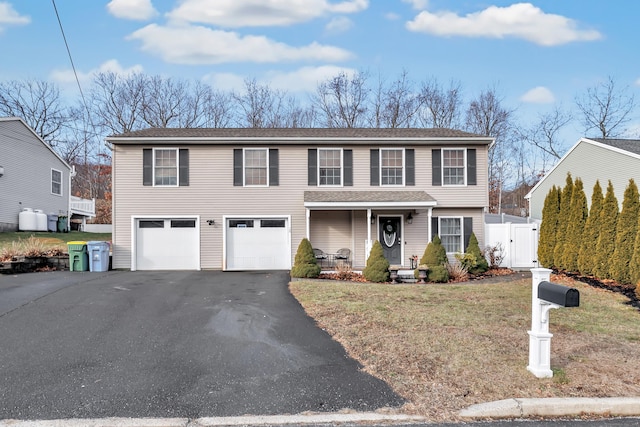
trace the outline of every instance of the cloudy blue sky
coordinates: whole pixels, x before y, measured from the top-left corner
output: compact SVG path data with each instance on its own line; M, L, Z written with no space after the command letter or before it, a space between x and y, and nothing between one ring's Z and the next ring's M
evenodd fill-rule
M0 81L29 78L55 81L69 95L77 90L55 11L55 3L80 80L86 85L95 71L133 71L205 81L221 89L240 89L244 78L251 78L294 93L314 90L318 82L341 71L364 70L393 80L404 69L416 83L434 77L440 82L459 81L469 98L489 87L496 87L506 103L523 115L551 108L555 103L572 107L575 96L611 76L619 86L627 86L637 97L640 92L640 48L636 29L640 1L577 0L533 0L526 2L491 0L92 0L0 0L0 43L2 47ZM639 119L633 126L640 130Z

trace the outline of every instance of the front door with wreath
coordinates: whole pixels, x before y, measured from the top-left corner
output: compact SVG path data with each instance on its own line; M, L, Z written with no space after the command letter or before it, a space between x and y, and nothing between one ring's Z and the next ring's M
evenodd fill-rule
M380 217L379 240L382 246L384 255L385 257L391 265L402 265L402 255L401 222L401 218L397 217Z

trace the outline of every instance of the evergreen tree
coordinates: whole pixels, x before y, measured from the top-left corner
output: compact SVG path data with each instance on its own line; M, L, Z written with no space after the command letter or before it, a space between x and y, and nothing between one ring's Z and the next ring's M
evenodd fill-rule
M616 236L616 229L619 213L619 207L617 199L615 195L612 183L609 181L603 204L602 210L600 216L600 230L597 242L595 255L594 272L595 276L601 279L607 279L611 278L609 271L610 262L614 252Z
M363 275L368 281L381 283L389 281L389 269L390 265L388 261L384 256L382 245L376 240L373 245L367 260L366 266L363 270Z
M640 216L639 214L638 221L636 238L634 244L634 249L629 268L630 270L631 283L636 284L636 294L640 296L640 286L637 284L640 283Z
M638 215L640 208L640 196L636 185L633 179L630 179L629 184L625 190L622 208L616 228L616 234L615 247L609 273L613 279L622 284L627 284L631 283L631 274L629 266L633 253L636 238L638 223Z
M581 274L588 275L594 274L596 259L597 241L600 233L601 225L601 212L603 207L604 197L599 181L596 181L591 198L591 205L585 226L582 241L579 252L578 261L578 269Z
M566 241L565 237L567 233L567 229L569 222L569 218L571 202L573 190L573 181L570 173L567 173L566 182L561 195L556 235L556 240L554 250L553 258L555 266L561 270L567 269L563 262L564 248Z
M447 263L448 259L446 254L446 250L442 244L439 236L435 235L432 240L427 246L419 263L420 264L429 266L430 268L436 266L441 266Z
M291 270L291 276L299 278L314 278L319 276L321 269L317 264L317 262L311 243L307 238L303 238L298 247L294 261L294 265Z
M538 257L539 265L548 268L552 268L555 266L553 257L555 245L560 205L561 190L554 185L549 191L545 199L542 214L542 222L540 228L538 251Z
M472 231L469 241L468 245L466 249L466 254L471 254L474 258L473 265L469 266L469 270L468 271L472 274L480 274L486 272L489 268L488 262L480 250L477 238Z
M583 184L581 179L577 178L574 184L566 232L562 260L564 267L567 271L578 272L578 257L588 213L586 196L584 192Z

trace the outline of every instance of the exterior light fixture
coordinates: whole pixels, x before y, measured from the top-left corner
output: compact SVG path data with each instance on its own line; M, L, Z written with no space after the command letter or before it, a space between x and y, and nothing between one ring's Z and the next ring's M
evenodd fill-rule
M215 220L211 219L210 219L206 221L209 224L207 225L213 226L215 224Z
M371 215L370 223L373 225L375 224L375 216L373 215Z
M1 178L4 174L4 169L1 165L0 167L0 176Z
M408 224L412 224L413 218L411 213L409 213L406 219L406 220Z

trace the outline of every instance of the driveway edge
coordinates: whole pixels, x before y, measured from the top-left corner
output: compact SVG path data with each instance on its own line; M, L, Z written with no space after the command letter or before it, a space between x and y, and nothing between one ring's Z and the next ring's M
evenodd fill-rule
M464 418L515 418L537 416L551 417L556 416L571 416L585 414L612 416L640 416L640 397L613 397L609 398L517 398L483 403L471 406L460 411L459 415Z

